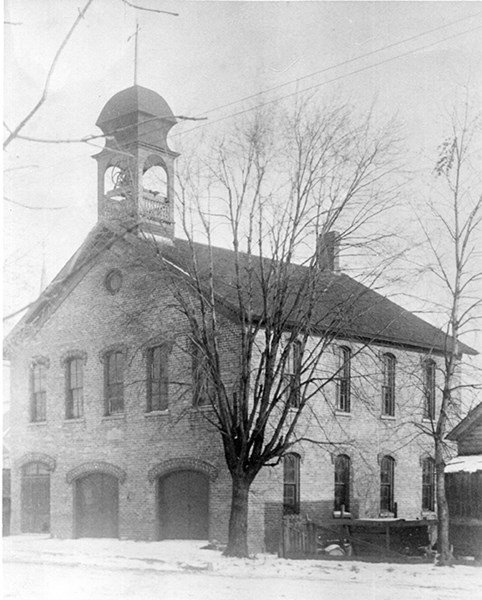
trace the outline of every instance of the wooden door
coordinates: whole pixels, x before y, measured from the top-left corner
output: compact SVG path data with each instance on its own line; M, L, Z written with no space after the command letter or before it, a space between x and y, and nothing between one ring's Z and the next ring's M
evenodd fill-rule
M205 474L195 471L185 470L169 474L159 481L159 515L161 539L208 539L209 521L208 501L209 497L209 480Z
M76 481L75 523L76 537L118 537L118 481L114 476L103 473L93 473Z
M27 533L44 533L50 531L50 475L47 467L41 463L32 463L23 467L22 471L21 492L21 531Z

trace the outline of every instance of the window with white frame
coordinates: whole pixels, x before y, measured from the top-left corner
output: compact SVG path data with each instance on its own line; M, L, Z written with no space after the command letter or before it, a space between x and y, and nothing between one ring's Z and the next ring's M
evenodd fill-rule
M432 359L428 359L423 362L423 380L424 406L423 415L425 419L433 420L435 417L435 406L436 384L436 362Z
M163 410L168 409L169 379L169 365L170 345L166 344L162 344L148 349L147 358L147 412Z
M350 474L351 462L349 457L344 454L336 456L334 465L335 469L335 490L334 511L344 511L348 512L350 509Z
M338 348L339 358L339 367L337 381L337 410L349 413L351 409L351 357L352 355L350 347L342 346Z
M66 362L66 418L69 419L79 418L83 416L83 378L84 359L80 357L71 357Z
M288 355L286 360L284 376L284 394L289 407L294 409L299 408L301 396L300 382L301 360L302 359L301 344L300 340L295 340L290 343L288 350Z
M46 398L47 394L46 387L46 383L47 365L45 361L40 360L33 363L31 367L31 371L30 375L31 379L30 417L32 422L42 422L46 420Z
M289 453L284 456L283 461L283 470L284 474L283 485L283 510L284 514L298 514L300 509L300 456L294 453Z
M383 456L380 465L380 510L383 514L387 512L392 513L394 512L394 472L395 460L390 456Z
M105 406L105 415L121 414L124 410L124 370L125 356L123 350L113 350L106 353L104 357Z
M396 360L394 355L390 353L385 353L383 356L383 374L382 397L382 414L386 416L395 416L395 386L396 364Z
M435 460L430 457L425 457L422 462L422 510L427 511L434 511L435 507Z

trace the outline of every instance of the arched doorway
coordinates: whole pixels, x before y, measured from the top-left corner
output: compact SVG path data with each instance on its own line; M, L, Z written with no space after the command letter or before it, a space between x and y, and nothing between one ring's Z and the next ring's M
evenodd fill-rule
M78 478L75 482L75 537L118 537L118 479L111 474L97 472Z
M21 531L25 533L45 533L50 531L50 475L49 466L40 462L33 462L22 466L21 483Z
M208 539L209 529L209 479L207 475L201 472L193 470L180 470L168 474L160 478L158 482L158 501L160 532L160 539Z

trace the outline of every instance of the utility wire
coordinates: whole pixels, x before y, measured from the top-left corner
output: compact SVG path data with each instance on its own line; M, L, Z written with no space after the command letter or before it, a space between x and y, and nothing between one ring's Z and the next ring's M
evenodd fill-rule
M408 55L434 46L445 41L471 32L480 28L480 25L478 27L464 31L436 41L430 44L406 52L340 76L331 79L312 86L249 108L229 115L224 116L212 121L207 122L183 132L173 133L171 137L187 134L198 129L203 126L216 123L225 119L237 116L269 104L275 103L292 96L342 79ZM474 18L482 14L480 12L466 17L465 17L436 28L422 32L416 35L369 52L336 64L319 71L309 74L297 79L279 85L226 104L207 110L199 115L205 115L213 112L256 97L269 92L303 80L318 74L341 67L345 65L394 47L401 45L418 38L448 27L470 18ZM104 137L101 133L99 136L91 135L75 141L81 142ZM185 117L179 114L178 119L196 119L196 117ZM151 129L150 132L154 132L161 128ZM78 156L79 161L84 155L82 154ZM157 117L145 121L157 120ZM50 140L42 140L47 143Z
M323 86L366 71L376 67L420 51L428 49L448 40L473 32L482 28L482 25L460 32L431 43L377 62L325 81L318 83L306 88L267 101L231 114L219 118L211 121L211 120L183 132L174 133L172 137L188 134L200 128L217 123L226 119L238 116L259 108L279 102L287 98L301 94Z
M298 83L308 78L333 70L351 63L376 54L385 50L390 49L451 26L463 21L474 18L482 14L481 12L450 22L438 27L424 31L418 34L376 49L366 53L354 57L300 77L273 87L262 90L253 94L220 106L215 107L199 114L204 115L210 114L215 111L220 110L251 99L266 93L285 87L294 83Z

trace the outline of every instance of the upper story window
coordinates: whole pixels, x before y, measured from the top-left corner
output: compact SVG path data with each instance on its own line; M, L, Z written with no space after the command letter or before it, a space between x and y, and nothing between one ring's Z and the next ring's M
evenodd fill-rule
M337 382L337 410L345 412L350 412L351 406L351 349L347 347L343 346L338 349L339 353L339 368Z
M284 392L286 400L290 408L299 408L301 396L300 381L301 362L302 358L301 343L299 340L294 340L291 344L288 350L288 355L286 360L284 376Z
M380 508L381 512L387 512L394 513L394 470L395 460L390 456L384 456L381 461L380 476Z
M83 404L83 375L84 359L79 357L72 357L66 361L66 418L70 419L82 417L84 409Z
M436 365L435 361L431 359L426 359L423 364L423 380L424 402L424 406L423 415L425 419L429 419L431 420L435 418L435 404L436 382Z
M395 356L390 353L383 354L383 374L382 397L382 414L388 416L395 416L395 384L396 362Z
M349 511L350 507L350 458L346 455L342 454L337 456L335 459L335 492L334 511Z
M125 356L123 350L111 350L104 357L104 371L105 393L105 414L108 415L124 412L124 370Z
M191 347L192 369L193 401L193 406L204 406L209 405L214 398L214 386L209 367L209 360L204 348L203 349L192 340Z
M426 457L422 463L422 510L427 511L435 511L435 460L430 457Z
M47 363L44 361L35 361L31 368L31 391L30 414L30 418L32 422L41 422L46 420L46 383Z
M283 463L283 471L284 475L283 484L283 506L284 514L298 514L300 509L300 456L294 453L289 453L284 456Z
M169 379L169 360L170 348L168 344L161 344L148 350L147 365L148 370L147 383L147 411L155 411L164 410L168 408Z

